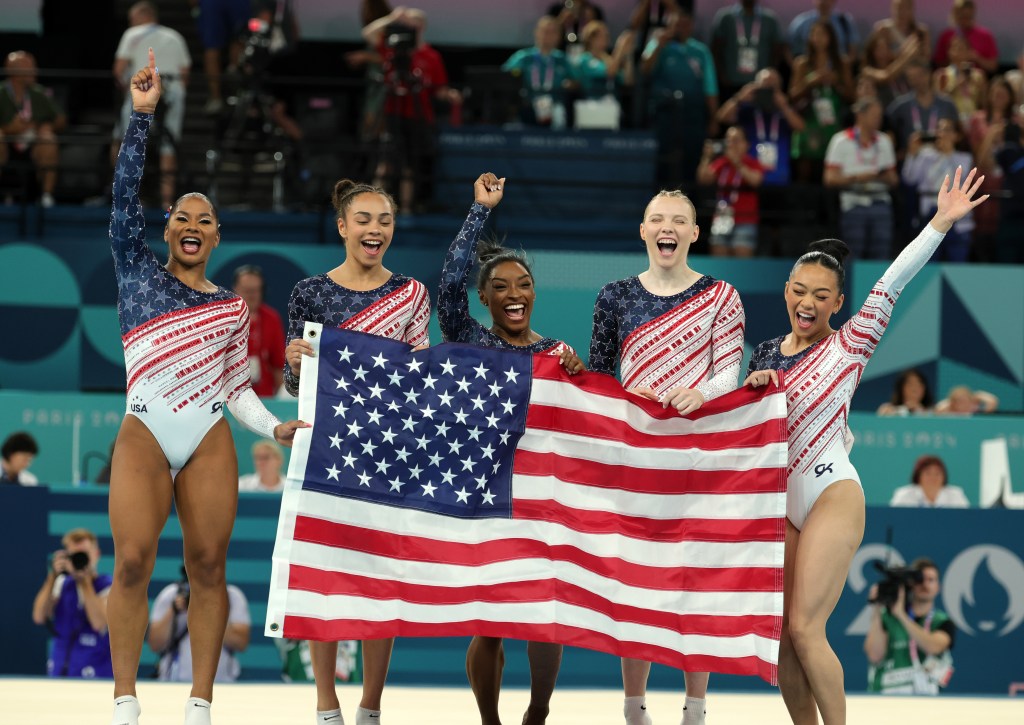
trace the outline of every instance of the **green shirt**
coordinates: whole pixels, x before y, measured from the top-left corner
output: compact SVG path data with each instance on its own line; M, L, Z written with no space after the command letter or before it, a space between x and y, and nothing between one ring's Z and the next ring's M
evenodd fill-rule
M36 84L26 89L22 102L19 104L15 102L14 91L9 82L0 85L0 127L6 126L21 112L30 112L31 120L35 123L53 123L63 114L60 108L52 98L49 90L40 85Z
M952 667L952 650L955 626L948 616L940 610L934 609L930 615L915 618L915 622L931 631L944 630L951 636L950 648L938 656L927 655L922 648L916 647L918 665L915 666L910 636L899 620L886 610L882 612L882 625L888 635L888 643L885 656L881 662L869 665L868 678L868 691L890 694L937 694L939 687L945 684L943 674Z

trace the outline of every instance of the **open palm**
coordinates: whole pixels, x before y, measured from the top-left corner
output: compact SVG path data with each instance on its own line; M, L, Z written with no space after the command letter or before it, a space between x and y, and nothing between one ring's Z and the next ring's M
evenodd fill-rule
M972 168L966 178L962 180L963 168L958 166L951 184L947 174L937 196L937 215L952 224L965 216L971 211L989 198L988 194L974 198L984 180L984 176L977 176L977 168Z
M161 79L157 69L153 50L150 48L148 54L148 66L141 69L133 75L129 84L134 110L143 113L154 113L162 91Z

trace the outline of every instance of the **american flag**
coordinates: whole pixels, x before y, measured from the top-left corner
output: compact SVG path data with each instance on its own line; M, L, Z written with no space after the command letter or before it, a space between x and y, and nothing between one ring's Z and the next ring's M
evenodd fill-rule
M576 645L691 670L756 675L775 683L781 627L786 455L785 400L780 390L739 390L710 402L689 418L628 393L611 376L595 373L567 376L556 357L449 344L418 351L401 342L307 323L305 335L318 352L303 361L298 415L314 425L295 437L277 535L266 630L269 636L322 640L479 634Z

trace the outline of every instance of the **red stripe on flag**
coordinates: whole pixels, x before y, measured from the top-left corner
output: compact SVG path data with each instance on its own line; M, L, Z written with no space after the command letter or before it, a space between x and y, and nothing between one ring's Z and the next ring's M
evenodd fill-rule
M700 592L732 591L772 592L777 590L777 570L769 567L660 567L627 562L619 558L596 556L569 545L552 545L529 538L507 538L477 543L446 542L423 537L397 534L300 515L296 518L294 540L301 541L405 561L414 561L462 566L475 566L533 558L538 558L575 564L586 570L626 585L661 590L678 590Z
M763 659L753 656L731 658L707 655L684 655L672 649L651 644L617 640L609 635L588 629L555 624L532 624L470 620L445 623L442 632L436 623L411 622L406 620L372 621L340 619L325 620L316 618L287 615L282 628L284 638L328 641L378 639L399 636L419 637L446 636L473 636L507 637L520 640L558 642L663 664L686 671L759 676L773 685L777 684L777 666Z
M727 637L739 637L751 634L767 638L774 637L779 618L758 615L728 616L697 614L680 614L655 610L614 602L576 585L556 579L534 580L454 587L416 584L294 565L289 571L289 589L313 592L324 595L347 595L379 600L399 600L419 605L448 606L478 602L496 604L534 602L573 605L603 614L613 620L666 629L684 634Z
M536 476L553 476L563 482L605 489L614 489L639 493L664 494L719 494L776 493L785 490L785 478L782 468L766 468L737 471L732 470L678 471L596 463L554 453L540 453L521 449L516 452L513 469L516 474Z

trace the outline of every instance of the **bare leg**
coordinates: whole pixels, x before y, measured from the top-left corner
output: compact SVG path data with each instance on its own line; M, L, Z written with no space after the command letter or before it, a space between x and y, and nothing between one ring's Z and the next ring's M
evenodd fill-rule
M846 703L842 666L827 640L825 625L840 597L852 559L863 537L865 516L863 491L855 481L843 480L828 487L814 505L800 534L796 555L789 621L789 634L806 676L825 725L846 725Z
M47 125L40 128L38 138L32 149L32 155L42 187L43 192L52 195L57 183L57 166L59 158L59 149L56 135Z
M684 677L686 695L693 698L704 699L706 696L710 672L685 672Z
M338 649L337 642L324 642L309 640L311 660L317 691L317 711L327 711L338 709L340 705L335 686L337 653Z
M646 692L647 682L652 663L641 660L629 658L622 658L621 663L624 692L626 697L644 696Z
M363 679L362 698L359 706L369 710L380 710L382 696L390 663L395 638L364 640L362 644L363 660Z
M188 613L188 626L191 643L193 684L190 696L212 701L213 683L222 649L229 609L225 576L227 549L237 510L237 458L233 441L227 421L223 419L213 426L175 480L175 501L183 536L185 566L189 577L191 595Z
M551 697L556 683L562 657L563 646L557 643L539 642L529 642L527 647L531 678L531 693L530 702L522 721L523 725L544 725L548 714Z
M740 246L734 249L734 256L742 258L749 258L754 256L756 250L752 247Z
M809 682L794 648L789 632L789 614L792 598L794 572L800 533L787 519L786 526L783 617L778 670L780 690L794 725L818 724L817 707Z
M148 622L148 604L147 591L155 560L159 535L169 515L172 497L172 483L167 461L152 434L140 420L130 415L125 417L119 432L113 454L109 495L109 511L115 558L113 580L107 602L107 609L114 680L114 698L136 694L136 682L142 647Z
M480 712L482 725L500 725L500 718L498 712L498 703L504 663L503 639L492 637L474 636L468 648L466 663L468 678Z

